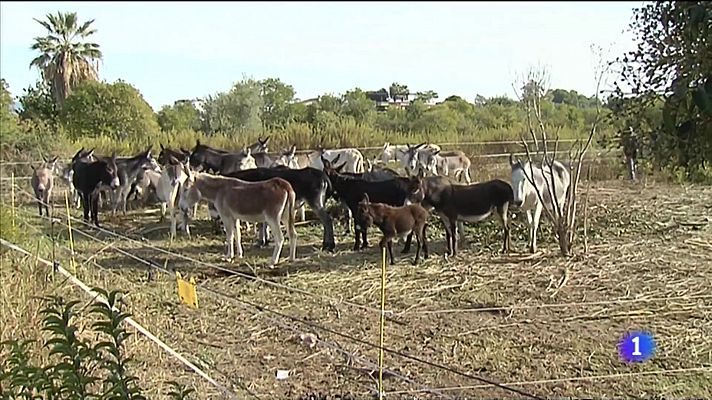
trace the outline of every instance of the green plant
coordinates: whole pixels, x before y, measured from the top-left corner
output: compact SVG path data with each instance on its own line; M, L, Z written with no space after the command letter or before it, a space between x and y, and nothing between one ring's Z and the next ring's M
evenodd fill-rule
M108 302L94 301L88 314L95 318L92 328L98 339L96 344L82 337L90 336L80 330L76 322L78 300L66 302L61 296L44 297L46 308L41 311L43 317L43 331L49 333L49 337L40 348L49 350L49 354L37 354L31 350L38 348L34 340L12 340L3 342L0 351L6 356L0 364L0 398L27 399L96 399L119 400L144 400L138 379L130 373L131 358L125 354L125 341L130 335L121 323L131 315L123 310L122 292L114 291L109 292L95 287L96 292L104 296ZM173 389L168 395L176 399L187 399L194 390L169 381ZM37 365L35 360L44 356L46 360L45 365Z
M173 381L166 382L171 386L171 390L166 394L171 398L175 400L184 400L189 399L189 395L196 391L192 388L187 388L186 386Z

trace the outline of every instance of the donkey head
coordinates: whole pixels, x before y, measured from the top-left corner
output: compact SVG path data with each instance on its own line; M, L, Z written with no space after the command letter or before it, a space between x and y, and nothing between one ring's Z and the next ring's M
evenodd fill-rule
M50 170L53 174L57 172L57 167L56 163L58 158L58 155L53 158L48 160L47 158L43 156L43 158L44 162L40 168L42 168Z
M118 168L116 162L116 154L115 150L112 154L111 158L105 160L104 162L105 164L104 169L102 172L102 182L110 187L112 190L117 188L120 186L120 182L118 174Z
M190 218L194 209L195 204L200 200L201 194L195 185L196 179L196 174L192 171L189 163L181 163L182 171L187 176L181 187L178 203L179 208L186 219Z
M406 189L407 194L406 199L408 203L421 203L424 199L425 196L423 188L423 171L421 168L416 176L407 178Z
M283 151L277 159L276 158L275 164L279 166L286 166L292 169L298 169L299 165L296 159L296 145L294 145L288 150Z
M514 156L510 153L509 161L511 169L511 182L514 196L513 203L516 207L521 207L526 196L526 190L528 183L527 173L522 164L518 159L515 162Z
M369 198L367 193L364 193L363 199L358 203L357 208L356 218L358 223L366 227L370 227L373 223L373 215Z
M254 153L267 153L268 151L268 143L270 139L270 137L263 139L259 136L257 142L249 146L250 150Z

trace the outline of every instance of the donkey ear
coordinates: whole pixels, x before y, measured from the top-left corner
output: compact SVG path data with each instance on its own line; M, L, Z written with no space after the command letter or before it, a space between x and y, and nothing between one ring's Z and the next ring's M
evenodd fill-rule
M54 158L49 161L49 162L53 164L56 163L57 160L59 156L55 156Z
M367 193L364 193L364 196L362 200L363 203L368 204L370 201L369 197Z
M192 173L190 169L190 166L188 162L184 162L186 163L180 163L182 167L184 173L189 177L193 174Z
M247 147L246 147L244 151L245 156L248 157L251 155L251 148Z
M434 150L432 153L433 157L434 156L439 154L441 150Z
M116 161L116 153L115 149L112 153L111 158L112 161Z
M516 164L514 160L513 154L511 152L509 155L509 162L511 167L512 165L512 167Z
M416 146L415 145L415 149L416 149L420 148L426 144L426 142L423 142L421 143Z
M165 149L162 143L160 143L160 147L162 151L163 150Z
M260 141L262 145L266 145L269 142L270 138L271 137L266 137L265 139Z
M293 156L296 152L297 147L296 144L293 144L290 150L290 152Z
M340 160L341 154L338 154L332 161L333 164L335 164Z
M85 156L85 157L89 157L93 156L95 149L93 148L87 152Z

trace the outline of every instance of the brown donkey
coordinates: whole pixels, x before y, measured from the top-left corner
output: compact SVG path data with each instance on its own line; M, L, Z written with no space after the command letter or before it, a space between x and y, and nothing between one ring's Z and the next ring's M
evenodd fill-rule
M289 182L280 178L272 178L268 180L256 182L250 182L228 177L192 172L187 164L183 164L183 169L187 176L180 193L179 206L184 215L189 216L195 204L202 198L213 204L219 215L226 230L227 236L227 257L231 262L235 255L234 243L237 243L237 257L242 259L243 253L239 224L241 220L253 222L266 222L272 231L274 236L275 246L270 266L277 265L284 242L284 238L279 221L286 222L290 248L290 261L294 260L296 256L295 207L295 194Z
M380 242L381 249L387 246L390 258L390 264L395 264L392 249L392 240L397 237L403 238L409 236L402 253L410 251L411 235L415 233L417 244L414 265L418 263L422 244L424 258L428 259L428 252L426 235L427 221L430 213L418 204L413 204L396 207L379 203L371 203L366 193L364 199L359 202L357 219L366 227L376 224L384 235Z

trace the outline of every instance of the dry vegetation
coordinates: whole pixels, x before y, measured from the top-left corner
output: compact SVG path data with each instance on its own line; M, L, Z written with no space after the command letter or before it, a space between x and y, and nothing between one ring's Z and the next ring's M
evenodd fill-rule
M432 223L429 232L433 256L417 268L411 265L412 253L388 269L386 343L389 348L470 374L501 382L542 397L662 396L669 397L711 397L712 337L712 188L654 183L634 185L614 180L590 182L587 255L576 247L576 257L561 259L549 223L541 223L541 253L499 254L501 230L494 220L467 227L468 244L455 260L443 261L444 235L439 223ZM136 240L123 239L79 225L75 237L79 261L78 276L88 284L128 291L127 301L134 318L243 398L250 398L248 391L262 398L297 398L308 392L345 393L367 399L376 389L377 349L332 333L336 332L378 344L380 274L378 250L351 253L352 236L340 238L336 254L318 252L322 228L310 224L299 226L298 262L268 270L264 266L272 248L254 249L251 234L243 235L246 259L231 265L221 262L224 236L214 234L208 220L196 221L192 240L182 238L170 245L165 224L159 224L155 206L112 218L108 212L99 215L106 228ZM31 298L40 292L57 292L88 300L58 278L48 282L48 273L31 258L22 259L3 250L1 307L4 321L1 339L37 336L37 302ZM386 393L455 386L471 388L441 392L443 397L510 398L519 396L443 370L386 352ZM138 364L133 366L150 398L162 398L168 379L195 385L199 398L217 398L220 393L141 335L135 335L129 346ZM628 366L618 359L616 341L631 329L648 329L656 335L659 350L650 362ZM40 243L40 254L51 259L48 222L39 218L34 205L22 196L20 216L26 248ZM200 308L196 310L177 303L174 277L149 269L135 257L198 278ZM515 217L514 246L524 252L527 237L521 214ZM66 232L58 224L57 258L68 266ZM429 393L393 394L387 398L437 398ZM706 371L654 374L658 371L704 367ZM271 283L258 282L229 274L227 268ZM277 369L291 370L286 380L275 379ZM317 342L300 339L301 334L316 334ZM374 247L378 233L372 229L369 242ZM620 374L609 378L589 379L585 377ZM156 248L169 249L175 256L159 252ZM7 185L3 185L3 199L7 201ZM625 376L646 371L649 375ZM199 216L208 216L204 206Z

